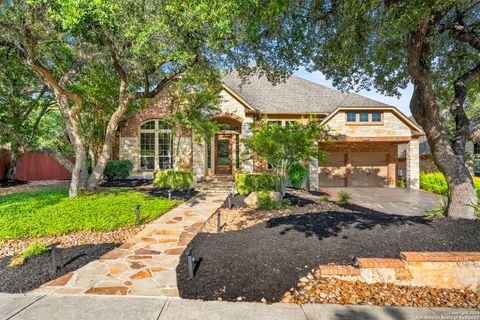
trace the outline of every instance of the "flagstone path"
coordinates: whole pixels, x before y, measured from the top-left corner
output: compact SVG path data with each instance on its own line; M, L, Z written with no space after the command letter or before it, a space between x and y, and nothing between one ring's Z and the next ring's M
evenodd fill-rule
M178 292L175 269L179 262L180 256L188 244L202 227L206 221L223 203L227 194L200 194L168 212L152 223L134 237L115 249L102 256L99 260L93 261L73 272L67 274L46 284L34 291L44 293L71 294L97 294L120 295L161 296L178 297Z

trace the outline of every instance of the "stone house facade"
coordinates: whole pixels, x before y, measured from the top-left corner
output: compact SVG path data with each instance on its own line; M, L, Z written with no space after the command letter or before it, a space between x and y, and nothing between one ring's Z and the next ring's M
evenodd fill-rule
M212 115L212 119L218 122L220 129L210 141L199 141L186 132L177 132L163 119L170 113L168 97L160 97L147 108L133 114L120 126L115 158L131 160L134 165L133 177L152 178L154 170L170 168L192 170L198 181L213 176L228 176L240 172L265 172L269 168L264 162L248 157L242 139L251 136L250 125L264 118L286 126L291 121L307 121L312 117L328 127L336 138L334 144L325 144L319 141L319 147L329 152L324 164L313 159L308 163L309 173L308 185L312 188L339 186L396 186L398 162L398 144L405 144L407 185L412 188L418 188L419 164L419 139L423 134L420 128L396 108L355 94L345 94L294 76L290 77L285 83L273 85L263 78L252 77L246 84L234 74L225 75L221 96L222 101L217 114Z

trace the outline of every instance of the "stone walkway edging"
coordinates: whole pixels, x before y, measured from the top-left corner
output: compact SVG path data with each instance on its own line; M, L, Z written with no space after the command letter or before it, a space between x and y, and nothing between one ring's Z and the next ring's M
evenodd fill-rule
M202 228L208 218L212 216L224 202L227 194L199 194L163 215L153 222L149 224L133 238L89 264L50 282L35 291L43 293L72 294L136 295L143 296L157 296L178 297L178 291L175 270L181 255L188 244Z

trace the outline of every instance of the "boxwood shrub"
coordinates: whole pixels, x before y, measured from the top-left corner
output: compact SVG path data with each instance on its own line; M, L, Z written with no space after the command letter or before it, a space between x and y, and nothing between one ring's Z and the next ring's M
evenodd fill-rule
M119 180L128 178L133 168L133 165L131 161L127 160L109 160L106 166L104 171L104 175L109 181L114 180Z
M248 194L255 191L281 191L281 176L276 174L264 173L236 173L235 176L235 181L236 189L239 194Z
M437 172L431 173L420 172L420 188L424 190L432 192L443 195L448 196L448 186L446 180L444 176L441 172ZM476 177L473 177L474 185L478 196L480 197L480 178Z
M155 187L162 188L169 188L173 190L188 190L192 188L193 182L193 174L191 171L175 170L160 170L155 172L153 184Z

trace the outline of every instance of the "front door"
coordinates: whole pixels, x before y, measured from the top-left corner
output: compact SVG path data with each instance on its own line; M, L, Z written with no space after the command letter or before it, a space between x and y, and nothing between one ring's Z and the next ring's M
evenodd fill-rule
M215 163L215 174L232 174L232 148L231 141L232 143L231 135L215 135L215 156L216 154Z

